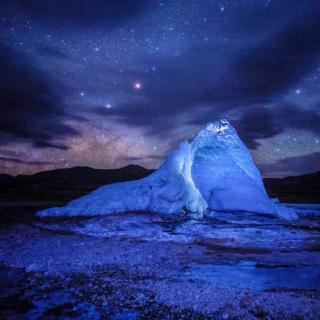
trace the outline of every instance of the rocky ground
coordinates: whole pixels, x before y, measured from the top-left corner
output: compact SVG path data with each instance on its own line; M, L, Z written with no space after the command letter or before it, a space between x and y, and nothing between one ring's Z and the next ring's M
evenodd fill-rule
M3 225L0 230L0 276L1 280L0 295L0 319L229 319L320 319L320 228L319 209L314 207L299 207L301 219L291 222L243 213L212 213L212 217L196 220L187 217L173 218L145 213L133 213L86 219L35 220L27 224Z

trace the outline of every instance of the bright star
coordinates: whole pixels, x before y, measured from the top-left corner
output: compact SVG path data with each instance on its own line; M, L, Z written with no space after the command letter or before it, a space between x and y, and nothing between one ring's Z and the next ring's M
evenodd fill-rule
M297 89L296 91L295 89L295 92L298 96L301 92L301 89Z
M141 82L138 82L138 81L134 83L134 88L138 90L139 90L143 87L142 86Z
M112 107L111 104L107 104L104 106L108 109L110 109Z

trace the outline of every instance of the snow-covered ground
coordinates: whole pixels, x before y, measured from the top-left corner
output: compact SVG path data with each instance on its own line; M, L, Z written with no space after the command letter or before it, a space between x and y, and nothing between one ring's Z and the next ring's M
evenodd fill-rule
M288 221L265 215L242 212L212 212L205 218L193 219L189 216L171 216L152 213L131 212L124 214L113 214L102 217L40 219L30 225L15 225L3 227L0 232L0 276L2 285L0 290L1 304L0 318L52 319L62 315L64 319L72 318L113 319L255 319L319 319L320 312L320 205L293 205L294 210L300 215L300 219Z

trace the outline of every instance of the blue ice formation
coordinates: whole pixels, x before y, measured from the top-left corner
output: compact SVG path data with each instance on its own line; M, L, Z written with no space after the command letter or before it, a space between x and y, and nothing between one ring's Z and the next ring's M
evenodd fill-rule
M209 124L199 132L192 142L183 141L177 150L173 151L160 167L151 175L139 180L105 185L85 196L70 202L64 207L50 208L39 212L38 216L59 216L102 215L122 212L137 211L148 211L169 214L191 213L200 216L204 215L209 211L246 211L272 215L286 219L298 218L293 209L275 202L268 197L260 174L252 159L249 151L238 135L236 131L227 120L220 120Z

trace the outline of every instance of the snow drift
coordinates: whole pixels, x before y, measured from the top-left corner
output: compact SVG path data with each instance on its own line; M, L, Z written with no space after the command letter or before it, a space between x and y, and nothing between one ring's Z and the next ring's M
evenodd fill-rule
M90 194L70 202L64 207L47 209L39 212L38 216L55 216L102 215L120 212L137 211L149 211L167 214L178 214L184 212L202 215L209 211L247 211L273 215L287 219L292 219L297 217L293 209L277 204L268 197L263 184L261 176L251 157L250 153L233 128L227 120L220 120L209 124L202 130L198 134L191 143L185 141L181 143L179 148L170 155L157 171L145 178L139 180L112 184L101 187Z

